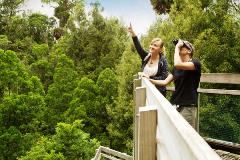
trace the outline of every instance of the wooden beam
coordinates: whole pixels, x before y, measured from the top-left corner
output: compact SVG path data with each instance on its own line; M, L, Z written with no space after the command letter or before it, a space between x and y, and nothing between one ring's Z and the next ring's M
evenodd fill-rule
M167 92L168 91L173 91L171 92L175 91L175 87L166 87Z
M232 90L218 89L205 89L199 88L198 91L200 93L216 94L233 95L240 95L240 90Z
M139 79L139 75L138 74L134 74L136 75L133 75L133 79Z
M198 88L198 93L204 93L213 94L217 94L232 95L240 95L240 90L232 90L218 89L208 89ZM170 91L175 91L175 88L173 87L167 87L167 90Z
M101 153L101 157L104 157L110 160L119 160L119 159L112 156L106 155L108 154Z
M156 139L157 119L157 107L151 107L147 106L145 107L141 107L139 110L140 115L139 134L139 160L155 160L157 159L156 155L156 150L157 146Z
M205 141L214 149L218 149L226 151L237 154L240 154L240 144L235 143L221 140L210 138L208 138L204 137Z
M202 73L201 77L200 82L205 83L217 83L234 84L240 84L240 74L224 73Z
M104 153L110 156L118 157L118 158L126 160L133 160L133 157L126 154L127 153L122 153L106 147L101 146L101 153L103 153L104 155Z
M100 160L101 156L101 147L100 145L99 149L96 150L96 152L95 157L90 160Z

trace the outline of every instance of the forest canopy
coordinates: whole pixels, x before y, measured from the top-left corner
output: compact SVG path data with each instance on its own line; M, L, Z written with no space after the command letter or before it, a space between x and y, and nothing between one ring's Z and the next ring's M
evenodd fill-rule
M54 17L49 17L40 13L19 12L20 5L24 3L24 0L0 0L0 127L0 159L20 160L45 159L79 159L88 160L93 157L97 148L102 145L131 155L133 146L133 122L132 118L133 94L133 75L140 71L141 61L134 48L131 37L127 34L126 25L115 17L106 18L102 14L103 8L99 2L92 3L89 12L85 8L86 1L80 0L42 0L43 3L55 2L57 6L54 11ZM146 35L139 37L145 49L154 37L161 37L165 43L170 71L173 66L173 58L174 46L171 41L176 38L186 39L195 46L194 58L199 59L202 65L203 72L210 73L240 73L240 4L233 0L195 0L157 1L151 0L152 8L159 14L165 14L164 18L160 15L156 21L149 29ZM201 120L200 127L202 135L240 143L240 97L203 95L201 99ZM218 87L230 89L240 89L240 86L221 85L217 86L207 84L202 87ZM219 130L224 131L225 134L220 134Z

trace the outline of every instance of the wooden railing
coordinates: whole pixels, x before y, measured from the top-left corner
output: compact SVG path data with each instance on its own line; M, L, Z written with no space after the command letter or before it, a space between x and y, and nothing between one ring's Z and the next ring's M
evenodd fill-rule
M127 153L122 153L109 148L107 147L101 146L97 149L95 157L90 160L99 160L103 157L104 157L111 160L133 160L133 157L126 154Z
M201 75L200 84L201 87L201 83L205 83L224 84L240 84L240 74L222 73L204 73ZM236 90L218 89L204 89L200 87L198 89L199 94L200 93L218 94L231 95L240 95L240 90ZM174 91L174 87L167 87L167 90L172 91Z
M179 160L219 160L221 159L195 130L188 124L169 102L166 98L162 96L160 92L145 78L138 79L138 77L134 79L134 97L135 101L134 118L134 146L133 157L117 151L101 146L97 151L95 157L91 160L99 160L103 157L114 160L120 159L129 160ZM236 84L240 84L240 74L226 74L216 73L212 74L204 73L201 78L201 83L215 83ZM205 89L199 88L197 92L202 93L240 95L240 90L209 89ZM174 90L174 88L168 87L168 90Z
M204 140L188 123L176 110L165 97L162 96L160 92L156 89L154 85L145 78L135 79L134 84L135 109L134 116L134 160L191 160L219 160L221 159L211 148Z
M214 94L229 95L239 96L240 94L240 90L235 90L221 89L217 89L201 88L201 84L203 83L220 84L232 84L237 85L235 84L240 84L240 74L224 73L202 73L198 90L197 90L199 94L198 97L198 112L197 120L199 123L199 111L201 99L200 93L210 94ZM173 87L167 87L167 90L169 91L173 91L176 89ZM199 124L197 124L197 131L199 131Z
M200 82L211 83L216 83L233 84L240 84L240 74L224 73L202 73L201 77Z

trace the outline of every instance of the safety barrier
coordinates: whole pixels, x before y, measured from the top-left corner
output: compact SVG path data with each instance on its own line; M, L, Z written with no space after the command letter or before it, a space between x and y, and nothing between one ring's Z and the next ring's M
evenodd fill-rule
M211 148L204 140L175 109L170 103L156 88L148 79L144 78L134 79L134 95L135 99L134 126L134 160L191 160L219 160L221 159Z

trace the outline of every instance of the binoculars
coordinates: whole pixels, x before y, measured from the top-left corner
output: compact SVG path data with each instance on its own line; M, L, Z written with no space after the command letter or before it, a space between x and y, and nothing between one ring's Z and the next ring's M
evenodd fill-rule
M178 39L173 39L172 42L175 46L178 42Z

